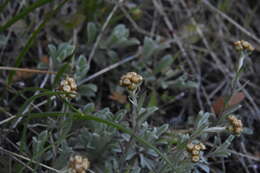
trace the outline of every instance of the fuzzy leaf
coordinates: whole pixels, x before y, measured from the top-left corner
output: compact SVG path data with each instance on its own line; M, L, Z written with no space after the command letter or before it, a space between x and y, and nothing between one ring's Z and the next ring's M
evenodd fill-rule
M159 63L156 67L154 71L155 75L156 74L160 72L166 71L172 64L174 61L173 56L171 55L167 55L165 56L161 59Z
M89 23L88 23L87 27L87 31L88 43L91 44L95 41L97 34L97 29L96 25L92 22L91 22Z
M145 37L143 48L142 57L145 58L145 59L150 57L154 52L157 47L157 45L155 41L148 37Z

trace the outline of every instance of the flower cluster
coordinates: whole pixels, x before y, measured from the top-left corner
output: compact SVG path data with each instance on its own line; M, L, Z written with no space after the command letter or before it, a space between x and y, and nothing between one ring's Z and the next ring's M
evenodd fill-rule
M66 79L62 80L60 84L59 89L61 91L67 92L71 92L73 94L69 94L68 97L71 98L75 98L76 96L77 85L74 79L70 77L66 77Z
M200 154L201 150L205 150L206 148L204 144L202 143L195 144L191 143L190 143L188 144L187 145L187 150L190 154L191 152L192 158L191 157L193 163L194 162L198 162L200 159Z
M228 128L229 131L237 135L240 135L243 130L243 125L241 120L237 119L234 115L230 115L228 118L230 125Z
M72 173L86 173L86 170L89 169L90 165L90 163L88 159L87 158L83 158L83 157L79 155L74 155L76 156L72 156L70 157L69 166L69 171L67 172Z
M242 40L240 41L236 41L234 44L236 49L239 51L247 50L247 51L251 52L255 49L254 48L249 42Z
M120 85L127 88L128 90L132 91L136 90L141 83L142 83L143 79L143 77L134 72L128 72L128 73L122 76L120 80Z

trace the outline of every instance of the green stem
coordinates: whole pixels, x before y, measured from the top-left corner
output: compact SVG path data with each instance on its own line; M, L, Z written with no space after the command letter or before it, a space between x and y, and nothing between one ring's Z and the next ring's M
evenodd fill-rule
M138 116L137 109L138 104L137 100L137 96L136 91L131 91L130 93L129 100L132 104L132 111L131 118L132 128L135 135L137 131L138 130L137 117ZM134 144L135 140L134 142L134 137L133 134L130 138L129 143L127 145L123 155L122 156L120 160L120 168L121 166L120 171L123 167L124 158L128 157L127 156L127 152L128 153L131 146L135 146Z
M240 57L239 56L239 61L237 67L235 76L232 80L231 85L231 93L234 93L237 87L237 83L238 83L240 79L240 75L244 65L244 62L246 58L248 55L246 52L242 51Z

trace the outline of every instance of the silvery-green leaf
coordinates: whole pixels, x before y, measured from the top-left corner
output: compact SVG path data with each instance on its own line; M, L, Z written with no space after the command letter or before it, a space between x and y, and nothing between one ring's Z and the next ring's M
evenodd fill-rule
M161 126L157 129L156 135L159 136L160 136L168 130L169 126L168 124L165 124Z
M129 35L129 30L124 26L126 25L120 24L118 25L114 28L114 29L112 33L112 35L116 36L118 38L127 38Z
M56 55L57 56L53 58L57 58L59 61L60 62L62 61L67 57L73 54L74 50L75 50L75 46L71 45L67 43L63 43L59 45L58 48Z
M140 163L143 168L145 168L145 167L149 169L150 170L154 169L153 168L153 162L149 159L147 158L142 154L139 155L140 159Z
M85 56L84 55L80 55L76 62L76 76L77 80L79 80L83 78L84 78L87 73L89 69L89 67Z
M49 44L48 46L48 50L51 57L54 58L56 57L56 52L57 54L56 50L57 51L56 47L52 44Z
M253 130L249 128L243 128L243 133L248 135L252 135L253 134Z
M142 53L142 58L149 58L151 55L152 57L152 55L157 47L157 43L155 41L148 37L145 37L144 42Z
M204 125L207 125L208 123L208 119L210 115L210 114L206 112L205 114L203 111L200 111L196 120L196 127L199 128Z
M78 90L79 90L78 93L83 96L93 97L97 91L97 86L94 84L88 83L90 84L81 85Z
M97 34L97 29L96 25L92 22L89 22L87 25L87 31L88 43L90 44L94 42L96 38Z
M158 65L155 67L154 73L157 73L165 71L171 66L174 61L173 56L171 55L167 55L165 56L160 60Z
M2 34L0 36L0 47L5 46L7 44L8 40L8 38Z
M210 171L210 169L208 165L199 163L200 164L197 164L198 167L202 169L205 173L209 173Z
M138 120L137 120L139 124L141 124L149 118L154 112L158 110L158 108L156 107L149 107L149 109L148 107L144 113L139 115L138 118Z

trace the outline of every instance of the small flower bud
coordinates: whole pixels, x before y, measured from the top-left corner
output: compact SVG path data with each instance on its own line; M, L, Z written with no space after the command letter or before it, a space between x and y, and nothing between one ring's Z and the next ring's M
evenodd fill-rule
M62 89L64 90L62 91L69 92L71 91L71 87L69 85L65 85L65 87L64 85Z
M206 146L202 143L198 144L200 145L201 150L206 150Z
M193 149L191 154L193 155L191 156L199 156L200 151L198 150Z
M200 158L199 156L192 156L192 162L197 162L201 159Z
M248 42L243 40L239 41L234 42L234 44L235 48L239 51L245 51L243 50L251 52L254 51L254 47Z
M187 147L187 151L191 152L193 150L194 144L190 143L188 145L187 143L186 149Z
M194 146L194 149L199 151L200 149L201 151L201 146L198 144Z
M233 122L233 125L236 127L242 127L243 125L242 126L242 121L241 120L237 120Z
M132 82L136 84L140 83L142 81L142 77L140 76L133 76L131 79Z
M235 128L234 131L234 133L238 135L242 133L241 132L244 130L241 128Z
M132 91L136 90L137 86L136 84L132 83L127 87L130 91Z
M236 117L232 115L228 117L229 123L230 125L227 129L232 133L234 133L238 135L243 131L243 126L242 121L236 118Z
M128 72L128 73L122 76L120 80L120 85L127 88L128 90L132 91L136 90L143 80L143 77L139 75L135 72Z
M86 158L81 157L83 156L78 155L70 157L69 166L69 173L85 173L87 169L88 170L90 166L90 163L88 159Z
M76 96L77 85L74 79L70 77L66 77L66 79L65 79L60 82L60 86L59 89L60 91L69 92L75 93L76 94L71 94L67 97L73 98L77 97ZM65 97L68 95L63 95L61 96Z
M123 79L122 83L124 86L128 86L131 85L131 81L127 78Z

